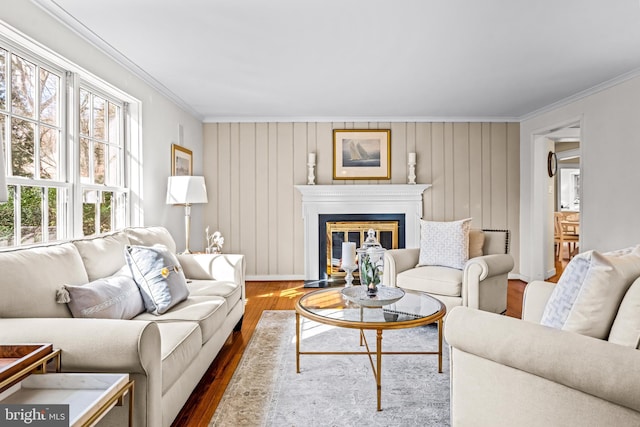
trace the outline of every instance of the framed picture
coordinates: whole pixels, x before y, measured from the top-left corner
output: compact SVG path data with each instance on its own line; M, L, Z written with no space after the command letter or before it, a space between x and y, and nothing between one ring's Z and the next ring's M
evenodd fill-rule
M192 175L193 169L193 160L192 151L188 149L178 145L172 144L171 148L172 162L172 176L187 176Z
M334 156L333 179L371 179L378 180L391 178L390 130L351 130L333 129Z

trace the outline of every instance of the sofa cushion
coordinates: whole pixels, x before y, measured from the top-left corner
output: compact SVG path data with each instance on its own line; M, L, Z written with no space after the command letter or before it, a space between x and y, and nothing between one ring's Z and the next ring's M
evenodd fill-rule
M640 246L631 252L619 254L601 254L596 251L588 251L575 256L570 262L562 274L547 303L540 324L586 335L601 339L607 338L622 298L634 279L640 275Z
M439 266L463 269L465 264L469 258L469 232L471 219L463 219L465 220L446 222L438 222L421 220L421 235L419 259L418 266Z
M128 237L122 231L117 233L91 238L87 238L73 241L81 256L89 279L91 281L113 275L126 264L123 252L125 246L129 244Z
M98 279L83 285L64 285L63 288L66 293L68 306L73 316L79 318L130 319L145 311L145 307L140 292L130 272L129 267L125 265L112 276Z
M156 322L190 321L197 322L201 330L203 344L207 342L224 322L228 311L225 298L213 296L189 296L186 300L178 304L166 313L157 316L149 313L144 313L134 318L137 320L148 320Z
M242 289L241 285L237 283L225 281L201 280L193 280L186 283L191 296L216 296L225 298L227 302L227 307L230 312L241 298Z
M171 253L176 253L176 245L173 238L166 228L162 227L134 227L124 230L127 236L131 245L145 246L162 245L167 247Z
M470 229L469 234L469 259L478 257L483 255L483 248L485 240L485 235L483 230L475 229Z
M398 274L396 279L396 283L398 287L439 295L454 296L460 297L463 277L463 271L454 268L435 266L424 266L404 271Z
M200 351L202 346L202 338L200 328L196 322L158 322L157 325L159 329L161 338L162 390L163 394L170 388L188 367L196 357Z
M640 349L640 277L633 282L633 283L626 293L618 309L615 319L611 328L608 340L613 343L630 347Z
M56 303L56 292L63 284L80 285L89 281L80 255L74 244L69 243L56 245L12 250L0 252L0 269L2 277L0 281L0 317L20 318L39 317L72 317L66 305Z
M127 263L131 270L133 277L141 292L147 311L154 314L162 314L175 305L186 298L189 294L182 268L175 255L164 246L158 245L153 247L137 246L127 246L124 253Z

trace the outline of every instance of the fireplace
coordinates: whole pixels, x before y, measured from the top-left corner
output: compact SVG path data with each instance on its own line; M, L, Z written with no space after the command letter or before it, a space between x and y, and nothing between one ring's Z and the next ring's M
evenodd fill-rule
M366 238L369 228L375 229L378 242L386 249L405 248L405 214L320 214L319 219L319 280L345 276L345 272L340 269L340 261L342 257L342 243L348 241L356 243L356 248L359 248Z
M404 233L406 248L419 247L420 222L423 206L423 192L431 186L427 184L392 184L370 185L362 185L299 185L295 187L302 195L302 214L304 222L304 262L305 280L319 280L321 276L320 257L320 242L321 236L326 234L325 227L320 232L320 215L399 215L404 216L403 232L399 230L399 234Z

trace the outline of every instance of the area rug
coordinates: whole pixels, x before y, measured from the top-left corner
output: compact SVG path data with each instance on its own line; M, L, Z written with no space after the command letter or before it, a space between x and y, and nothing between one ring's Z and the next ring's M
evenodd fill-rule
M293 311L265 311L222 398L209 426L302 426L306 427L327 426L449 426L449 381L448 348L443 344L443 373L437 373L437 355L385 355L382 360L382 411L376 411L376 384L367 355L300 355L301 374L297 374L295 364L295 315ZM304 320L301 351L360 351L357 330L332 327ZM433 351L437 349L437 326L430 325L418 328L383 331L383 351ZM375 331L367 331L368 343L375 346Z

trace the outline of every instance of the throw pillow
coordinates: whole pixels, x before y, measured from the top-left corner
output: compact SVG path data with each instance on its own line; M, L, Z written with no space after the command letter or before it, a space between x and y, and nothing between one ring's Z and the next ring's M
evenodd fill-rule
M155 315L163 314L172 307L187 298L189 293L183 271L175 255L164 246L158 245L150 247L128 245L125 249L125 257L133 275L133 277L141 292L146 310Z
M640 246L631 252L622 254L601 254L596 251L588 251L575 256L570 262L561 276L548 301L541 320L542 325L570 331L600 339L606 339L622 299L634 279L640 275Z
M635 280L626 293L619 307L609 335L608 341L613 343L638 349L640 346L640 279Z
M469 259L481 256L483 256L483 248L485 239L485 235L483 230L475 229L471 229L469 232Z
M469 234L471 218L462 220L449 222L438 222L421 220L421 240L419 258L419 266L425 266L432 265L463 269L465 264L469 258Z
M57 292L57 299L59 303L66 303L74 318L130 319L145 311L141 294L131 274L129 269L126 265L112 276L95 280L83 285L65 285Z

